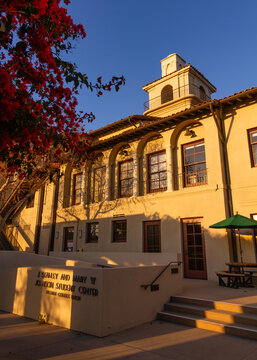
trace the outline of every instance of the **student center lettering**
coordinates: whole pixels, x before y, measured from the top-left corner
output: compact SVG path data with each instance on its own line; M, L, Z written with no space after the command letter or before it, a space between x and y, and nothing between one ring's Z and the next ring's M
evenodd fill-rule
M45 272L39 271L35 282L35 286L42 287L47 289L56 290L66 291L66 293L54 291L47 290L47 294L49 295L67 298L70 298L74 300L81 300L81 296L76 295L73 293L77 292L81 295L85 295L98 296L99 292L98 289L85 286L83 285L87 283L87 276L74 275L71 280L71 276L68 274L62 274L51 272ZM95 285L96 281L96 277L90 277L90 283ZM73 283L84 283L78 286ZM72 279L72 284L68 284L64 282L70 282ZM59 281L61 282L55 282L55 280Z

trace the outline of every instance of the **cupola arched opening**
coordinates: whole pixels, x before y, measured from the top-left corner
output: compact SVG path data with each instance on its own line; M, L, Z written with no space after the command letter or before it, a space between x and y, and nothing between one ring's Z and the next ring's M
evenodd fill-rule
M200 99L204 101L206 101L207 97L206 98L206 93L203 87L201 86L199 87L200 95Z
M171 85L167 85L162 89L161 94L161 104L165 103L169 101L173 100L173 89Z

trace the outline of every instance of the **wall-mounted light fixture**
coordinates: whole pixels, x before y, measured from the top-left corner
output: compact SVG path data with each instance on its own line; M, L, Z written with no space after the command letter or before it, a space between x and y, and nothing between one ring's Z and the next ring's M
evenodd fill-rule
M197 136L195 132L193 131L195 130L189 129L187 127L185 134L185 136L190 136L192 138Z
M119 153L121 156L128 156L129 152L125 149L121 149Z

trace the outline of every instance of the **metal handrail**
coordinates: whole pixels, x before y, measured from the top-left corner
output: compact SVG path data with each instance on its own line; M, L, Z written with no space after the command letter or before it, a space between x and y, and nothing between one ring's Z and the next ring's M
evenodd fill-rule
M180 261L172 261L168 263L162 270L154 279L150 284L145 284L140 286L146 290L149 286L151 287L155 282L167 269L171 264L177 264L179 266L183 263Z
M10 243L14 250L20 251L24 251L23 250L19 243L15 237L12 233L8 232L8 236L7 234L7 230L6 226L1 230L8 242Z

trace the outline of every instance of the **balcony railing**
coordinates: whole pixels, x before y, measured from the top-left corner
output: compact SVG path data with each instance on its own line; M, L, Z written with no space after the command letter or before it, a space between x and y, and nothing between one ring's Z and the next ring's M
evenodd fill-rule
M195 187L208 184L208 168L203 170L196 173L180 173L172 176L172 183L171 188L175 191L181 190L184 188ZM137 181L137 196L144 196L150 193L152 194L165 192L168 188L160 188L155 191L149 192L149 185L148 181L143 180L139 180L133 179L133 194L131 194L129 187L128 192L129 196L120 196L119 186L115 186L109 187L110 200L116 200L120 198L128 198L135 195L135 181ZM101 203L107 201L107 195L108 197L107 191L103 191L100 196L94 195L93 190L87 197L87 203Z
M205 169L197 173L181 173L176 176L175 175L173 176L174 186L174 190L181 190L182 188L186 188L198 186L205 185L208 183L208 169Z
M188 85L181 86L177 88L173 88L173 93L172 100L176 100L185 96L191 94L195 95L203 101L208 101L212 98L205 93L197 86L193 84L186 84ZM144 103L144 112L148 110L153 109L164 104L169 101L171 101L168 92L165 95L165 93L149 100ZM166 99L170 99L170 100L166 100Z

